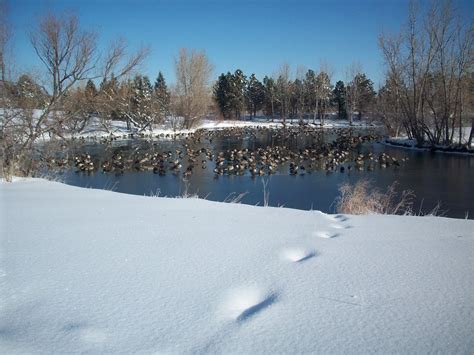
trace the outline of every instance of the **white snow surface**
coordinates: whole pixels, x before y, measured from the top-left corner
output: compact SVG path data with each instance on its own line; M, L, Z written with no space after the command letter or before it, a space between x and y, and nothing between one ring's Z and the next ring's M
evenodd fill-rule
M416 150L424 150L432 148L428 143L425 148L416 148L417 143L416 139L410 139L406 136L402 135L397 137L390 137L385 143L389 145L393 142L400 144L406 144L411 147L405 147L401 146L401 148L404 148ZM468 142L472 127L462 127L461 132L461 139L459 139L458 128L455 128L455 133L453 137L453 143L467 144ZM441 148L446 148L449 146L443 145L436 145L436 147ZM472 142L470 146L471 148L474 147L474 142Z
M141 132L146 135L163 135L186 134L193 133L199 129L214 130L218 130L228 128L250 128L263 127L271 129L283 128L282 120L276 118L273 122L269 119L265 117L259 117L252 120L224 120L202 119L196 127L189 129L173 129L169 123L165 123L158 125L153 125L151 130L147 129ZM101 125L99 119L96 117L91 120L86 128L74 136L86 138L115 136L118 137L132 133L137 133L137 129L128 130L124 121L111 121L108 131ZM351 126L348 121L331 118L325 120L325 124L321 127L318 122L316 125L311 124L312 127L329 129L334 128L361 127L364 128L375 127L375 124L364 121L355 121ZM286 120L286 125L295 127L299 126L298 120ZM42 139L47 140L51 138L46 134Z
M38 179L17 179L12 183L0 183L0 353L311 353L471 353L474 348L474 221L434 217L328 215L320 212L219 203L196 199L177 199L135 196L106 191L80 188Z

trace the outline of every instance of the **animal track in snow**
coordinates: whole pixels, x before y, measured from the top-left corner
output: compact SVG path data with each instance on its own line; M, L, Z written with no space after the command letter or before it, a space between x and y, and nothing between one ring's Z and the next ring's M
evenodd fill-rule
M259 288L253 286L251 287L245 287L231 290L228 294L224 303L223 311L226 317L236 320L240 322L248 319L274 303L277 299L277 293L273 292L266 292Z
M316 252L312 249L308 248L296 247L294 248L288 248L284 250L281 252L281 256L283 259L288 260L292 262L302 262L307 260L315 256L316 256Z
M339 214L340 215L335 215L334 218L339 221L342 222L344 222L348 220L348 217L347 217L343 215Z
M80 335L82 340L88 343L92 343L96 344L98 343L102 343L106 340L107 336L102 330L94 328L87 328L80 331Z
M84 322L72 322L65 325L62 329L65 333L77 333L81 340L87 343L93 344L97 344L102 343L107 339L107 334L102 330L98 328L90 327Z
M339 236L341 234L337 233L333 233L326 231L316 231L314 234L316 237L328 239L335 238Z

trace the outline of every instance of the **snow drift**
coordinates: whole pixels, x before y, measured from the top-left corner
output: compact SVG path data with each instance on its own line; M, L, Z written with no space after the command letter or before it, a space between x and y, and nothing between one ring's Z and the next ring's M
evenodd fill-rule
M328 215L318 212L217 203L196 199L173 199L133 196L106 191L78 188L44 180L24 179L10 184L0 183L0 291L0 352L89 352L250 353L281 353L322 352L326 353L409 352L470 353L474 345L474 225L472 221L432 217L366 216Z

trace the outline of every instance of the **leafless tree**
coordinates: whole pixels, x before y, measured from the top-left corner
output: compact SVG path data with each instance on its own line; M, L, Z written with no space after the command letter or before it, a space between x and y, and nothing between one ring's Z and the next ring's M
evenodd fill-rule
M6 77L6 53L7 45L9 41L11 36L11 32L10 27L8 20L8 10L6 0L0 0L0 80L5 83Z
M3 110L1 124L4 166L8 165L10 170L12 162L18 165L28 160L29 155L36 140L40 137L46 135L64 138L66 133L70 132L71 126L75 126L82 109L81 105L72 105L67 102L74 97L73 92L75 86L89 79L105 79L108 72L115 72L122 76L129 74L145 57L147 53L147 49L142 49L127 57L125 53L123 42L117 42L105 56L100 56L97 46L97 34L81 30L78 19L73 15L63 14L59 16L48 14L41 19L36 29L30 33L31 43L38 57L44 65L49 79L48 88L50 90L47 103L41 111L27 110L11 100L11 109ZM26 165L22 172L27 175L29 169Z
M213 71L213 67L206 55L204 51L189 50L185 48L182 48L177 59L175 60L176 84L173 95L173 105L176 115L184 118L184 127L190 128L196 124L207 112L211 103L210 82L210 78Z
M358 87L357 83L355 81L357 77L362 71L360 63L354 61L346 70L346 84L347 82L346 91L346 103L348 116L351 126L353 122L353 115L359 98Z
M307 67L300 65L298 65L296 71L296 79L295 83L294 92L296 103L296 108L298 116L299 122L303 122L303 120L305 113L305 85L304 87L305 74L307 71Z
M473 53L472 49L474 29L472 22L464 25L455 14L451 1L440 0L433 2L427 13L423 13L414 1L410 3L408 20L407 24L400 33L392 36L381 35L379 41L384 57L388 73L396 85L401 111L408 133L420 143L427 140L433 144L450 144L453 140L456 122L460 116L463 78L472 71L473 63Z
M321 125L324 125L324 121L330 106L332 96L333 88L331 83L335 72L334 68L327 60L322 60L320 64L320 68L319 73L317 79L317 88L319 95L319 106L320 121Z
M277 74L276 85L277 92L276 98L279 105L281 118L284 125L286 122L286 120L289 110L291 94L291 72L290 65L285 62L280 68Z
M474 73L471 72L464 76L461 87L460 99L459 122L459 144L466 143L469 148L472 143L474 136ZM463 140L463 126L464 122L467 126L470 125L470 132L468 137L464 143Z
M325 71L321 71L316 78L316 93L318 104L319 105L318 110L320 121L321 126L324 125L325 116L327 111L330 104L332 89L330 81L330 77Z
M384 124L387 129L389 134L396 137L398 136L404 124L404 120L400 118L401 114L399 99L399 95L396 93L397 87L391 79L387 78L385 85L378 90L377 103L377 107L378 119Z

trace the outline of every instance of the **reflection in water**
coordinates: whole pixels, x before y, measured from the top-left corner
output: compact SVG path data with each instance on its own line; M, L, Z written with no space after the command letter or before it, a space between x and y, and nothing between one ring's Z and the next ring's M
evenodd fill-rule
M355 183L362 178L370 178L375 186L383 190L396 180L399 184L398 190L410 189L414 191L417 197L415 211L429 212L440 200L446 216L462 218L468 213L471 219L474 215L474 190L471 185L474 180L474 157L413 151L390 147L377 143L369 143L358 146L358 154L370 151L379 154L384 152L399 159L410 157L402 166L383 169L376 167L374 171L327 172L319 170L296 176L289 175L287 167L280 167L275 175L252 178L249 174L241 176L220 176L216 178L213 172L214 163L210 162L205 170L198 164L186 184L180 175L168 173L163 177L150 171L144 172L126 172L121 174L96 172L91 174L76 173L74 169L66 171L62 177L68 184L102 189L106 188L125 193L142 195L179 196L187 189L189 193L215 201L223 201L233 193L247 192L241 203L253 205L263 205L263 188L262 179L268 180L268 188L270 192L270 206L282 206L307 210L314 209L326 212L335 212L334 200L338 195L338 186L344 182ZM110 156L117 151L145 151L151 148L161 151L183 149L184 141L153 141L136 140L132 141L116 141L109 146L92 143L75 149L72 154L87 152L97 159L99 165L99 157ZM248 135L243 138L227 137L216 137L212 142L206 141L200 142L197 147L211 148L216 151L247 148L252 151L260 147L282 144L272 133L263 135ZM313 138L295 136L285 140L284 145L296 149L314 144ZM322 141L332 141L335 137L330 130L320 136Z

